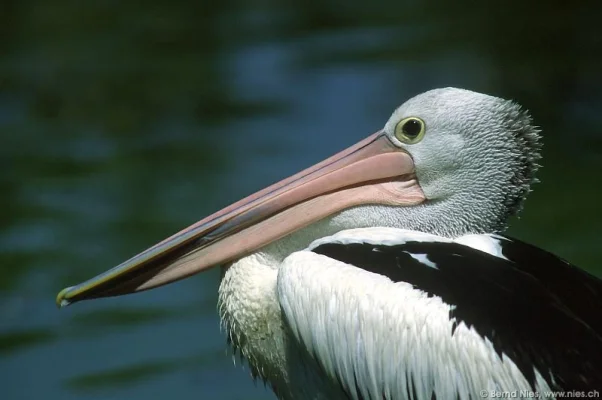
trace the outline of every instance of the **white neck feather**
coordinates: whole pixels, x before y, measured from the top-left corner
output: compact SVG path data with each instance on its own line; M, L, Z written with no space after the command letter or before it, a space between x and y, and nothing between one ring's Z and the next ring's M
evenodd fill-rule
M263 250L239 260L224 269L219 289L218 309L222 324L234 351L248 362L253 378L260 378L271 385L279 399L303 399L328 400L344 398L339 386L335 386L322 375L314 360L299 346L283 318L277 291L277 277L282 247L277 247Z

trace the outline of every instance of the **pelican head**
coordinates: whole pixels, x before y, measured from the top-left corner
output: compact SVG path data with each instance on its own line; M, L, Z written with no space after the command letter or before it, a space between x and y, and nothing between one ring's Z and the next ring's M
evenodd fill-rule
M467 233L495 232L503 229L509 217L518 211L533 181L539 157L538 130L531 125L531 117L515 103L495 97L456 88L443 88L429 91L412 98L395 110L383 128L359 143L312 167L244 199L192 225L104 273L81 284L64 289L56 298L60 307L80 300L125 294L157 287L192 275L214 266L228 264L266 246L296 235L300 249L316 238L345 229L374 226L389 226L429 232L451 237Z
M540 146L538 130L533 126L531 116L516 103L495 97L456 88L446 88L428 91L407 101L395 111L385 125L384 130L395 144L409 153L413 159L418 182L428 201L422 204L420 213L413 210L403 210L399 218L416 220L410 224L397 219L395 226L424 231L450 237L458 236L467 233L491 233L504 230L509 218L519 212L535 178L540 156ZM422 135L413 140L406 139L403 133L404 121L411 121L418 118L425 128Z

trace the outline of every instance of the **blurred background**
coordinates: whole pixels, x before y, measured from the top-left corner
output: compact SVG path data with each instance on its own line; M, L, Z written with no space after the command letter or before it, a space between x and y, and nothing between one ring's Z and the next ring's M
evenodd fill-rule
M196 2L149 0L145 2L52 0L3 0L0 4L0 372L1 399L164 399L172 397L206 399L275 399L261 383L254 385L246 369L233 365L220 330L216 309L218 270L161 289L128 297L83 303L58 312L53 301L58 290L104 271L174 232L248 194L337 152L381 128L395 107L413 95L436 87L456 86L514 99L530 110L544 133L545 148L540 180L520 219L513 220L510 234L548 249L597 275L602 276L600 177L602 162L602 2L496 0L485 2L430 0L398 1L238 1Z

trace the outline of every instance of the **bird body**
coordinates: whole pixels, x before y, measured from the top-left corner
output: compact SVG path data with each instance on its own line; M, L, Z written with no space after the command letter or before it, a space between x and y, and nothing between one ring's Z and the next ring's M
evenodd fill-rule
M223 269L218 308L231 347L248 361L253 376L267 381L281 399L474 399L492 391L534 391L599 389L602 385L602 281L543 250L500 234L520 208L535 179L540 148L538 130L533 127L529 115L513 102L456 88L435 89L414 97L396 109L382 130L337 155L215 213L95 278L62 291L56 299L61 306L79 300L124 294L154 288L219 265Z
M601 382L602 366L587 362L582 355L602 359L602 339L594 327L602 321L596 312L602 304L602 298L570 292L580 286L602 292L600 281L547 252L539 250L541 264L523 264L507 258L521 249L536 255L530 245L497 235L465 235L454 240L420 232L381 227L346 230L320 239L282 259L282 249L268 249L244 258L225 268L219 291L219 312L232 346L250 365L253 375L270 383L281 399L357 399L432 398L468 398L481 391L542 393L563 387L594 390ZM558 284L573 279L570 291ZM567 341L579 343L574 347L566 347ZM583 313L583 306L593 311Z

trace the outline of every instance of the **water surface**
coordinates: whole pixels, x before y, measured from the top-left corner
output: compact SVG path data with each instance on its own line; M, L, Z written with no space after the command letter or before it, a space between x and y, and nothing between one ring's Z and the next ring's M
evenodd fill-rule
M592 8L551 3L536 9L517 1L468 6L437 1L297 4L284 8L261 3L180 5L155 0L136 7L113 1L86 4L33 1L9 2L0 16L2 58L0 62L0 217L0 363L3 399L163 399L171 397L214 399L274 399L261 383L254 385L245 369L232 366L215 310L219 272L213 271L161 289L132 296L85 303L58 312L53 299L59 289L97 274L219 208L333 154L381 128L393 109L407 98L434 87L458 86L515 99L531 110L544 133L545 147L541 179L520 218L512 222L511 234L552 251L595 274L602 275L602 249L599 235L602 146L600 35Z

